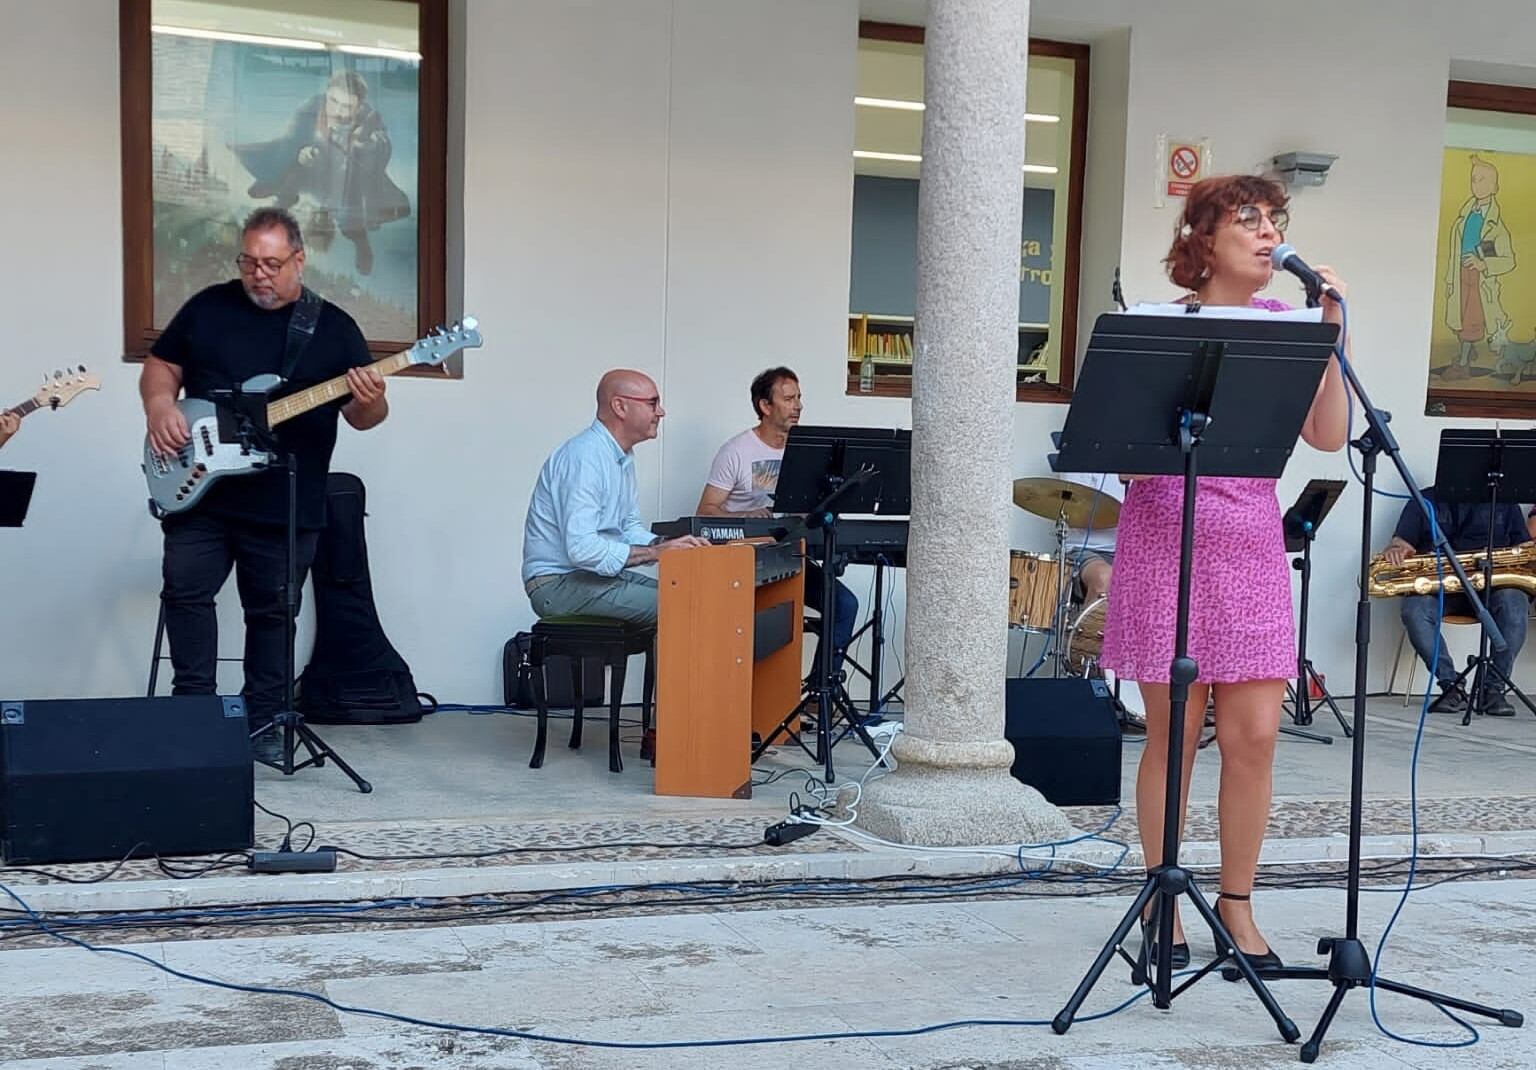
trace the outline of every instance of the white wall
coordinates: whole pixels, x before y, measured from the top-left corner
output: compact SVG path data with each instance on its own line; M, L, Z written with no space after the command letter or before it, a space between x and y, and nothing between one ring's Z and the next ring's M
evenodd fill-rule
M469 356L463 382L396 382L391 421L367 436L343 430L335 464L363 476L370 490L369 540L382 620L422 686L451 701L490 701L499 695L499 644L531 618L517 578L523 508L543 455L591 417L591 388L602 369L624 363L657 375L670 413L660 441L640 447L642 509L659 518L691 511L714 445L749 421L744 385L758 369L783 361L801 372L811 422L910 426L906 401L844 397L842 383L848 264L855 18L881 14L853 0L469 0L464 19L463 305L482 319L488 345ZM1529 22L1524 2L1497 0L1446 10L1428 0L1342 5L1296 0L1275 43L1265 39L1270 9L1201 0L1145 5L1125 0L1035 0L1036 25L1055 35L1097 41L1089 232L1082 292L1084 317L1108 305L1108 269L1120 262L1133 300L1171 295L1158 267L1172 229L1172 211L1152 207L1151 153L1157 132L1213 137L1218 170L1248 170L1282 149L1317 148L1341 154L1327 187L1297 196L1293 240L1309 257L1334 263L1351 280L1357 361L1379 404L1392 410L1409 460L1428 479L1439 422L1421 417L1445 80L1450 61L1536 68L1536 37L1510 31ZM133 694L142 687L158 593L158 532L145 513L136 456L141 430L133 367L121 363L116 27L100 0L0 1L0 135L24 163L0 173L9 237L0 315L9 336L0 399L19 400L42 370L82 360L105 374L106 389L60 413L33 416L2 461L42 472L29 526L0 534L7 611L0 618L0 694L34 696ZM1356 489L1341 505L1319 539L1313 655L1337 687L1349 678ZM1038 474L1063 407L1018 406L1015 470ZM1345 459L1301 450L1280 490L1287 501L1310 476L1346 474ZM1398 630L1382 606L1373 686L1381 686ZM1017 516L1014 545L1044 549L1049 525ZM1283 63L1301 91L1286 91L1273 73ZM1379 542L1397 509L1378 506Z

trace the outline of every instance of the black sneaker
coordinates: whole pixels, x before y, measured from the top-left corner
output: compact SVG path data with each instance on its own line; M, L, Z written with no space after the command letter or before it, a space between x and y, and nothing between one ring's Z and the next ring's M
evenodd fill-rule
M1480 711L1485 715L1497 717L1511 717L1515 715L1515 709L1506 696L1502 688L1496 689L1485 688L1479 706Z
M1466 712L1468 704L1468 696L1459 684L1441 685L1441 694L1429 707L1430 712L1437 713L1462 714Z
M281 762L283 755L283 733L281 728L267 727L265 731L251 737L252 760L265 764L275 764ZM263 721L251 725L253 732L263 727ZM271 725L268 720L265 725Z

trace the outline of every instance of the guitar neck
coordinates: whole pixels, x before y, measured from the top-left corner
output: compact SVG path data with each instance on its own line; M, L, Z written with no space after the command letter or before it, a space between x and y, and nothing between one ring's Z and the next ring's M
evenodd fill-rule
M351 395L346 376L342 375L269 403L267 407L268 426L272 427L326 404ZM398 373L410 365L410 350L405 350L376 361L367 367L386 377Z
M4 414L9 415L14 415L19 418L24 417L40 408L41 404L34 398L30 398L13 407L3 410Z

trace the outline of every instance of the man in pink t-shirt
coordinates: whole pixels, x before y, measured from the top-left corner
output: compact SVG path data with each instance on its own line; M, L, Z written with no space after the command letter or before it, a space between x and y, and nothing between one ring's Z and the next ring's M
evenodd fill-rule
M759 423L726 441L717 451L696 511L698 515L770 517L788 432L799 422L802 406L799 381L793 370L777 366L758 375L751 384L750 398ZM845 649L855 629L859 600L840 580L835 586L836 593L833 673L841 668ZM823 577L821 567L807 560L805 567L805 605L822 613ZM819 644L810 679L815 683L820 665Z

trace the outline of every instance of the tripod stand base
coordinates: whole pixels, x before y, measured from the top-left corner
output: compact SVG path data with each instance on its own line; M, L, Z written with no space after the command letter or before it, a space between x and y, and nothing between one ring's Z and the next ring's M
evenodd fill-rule
M1301 1062L1312 1063L1319 1056L1323 1039L1349 990L1372 986L1370 956L1359 939L1324 937L1318 941L1318 953L1330 955L1327 967L1286 967L1258 971L1264 981L1297 979L1329 981L1334 987L1334 992L1309 1038L1300 1049ZM1511 1009L1499 1009L1408 985L1378 976L1374 981L1374 987L1428 1002L1443 1008L1451 1008L1490 1018L1507 1027L1517 1028L1523 1025L1523 1014ZM1238 971L1231 966L1222 968L1222 977L1230 982L1238 979Z
M814 761L823 764L825 783L830 784L836 781L831 755L832 748L850 733L855 734L882 766L881 752L864 726L864 722L840 678L834 684L815 686L806 691L800 703L764 738L754 746L751 757L753 764L781 737L787 737ZM813 750L800 737L799 728L807 719L816 723L816 745Z
M1132 984L1151 988L1154 1007L1168 1009L1176 998L1229 958L1232 971L1248 980L1256 996L1274 1021L1281 1037L1287 1044L1299 1039L1300 1030L1279 1006L1261 976L1241 953L1234 950L1199 970L1175 988L1171 964L1173 903L1186 896L1210 929L1218 946L1236 947L1220 917L1199 891L1190 873L1175 863L1154 868L1116 929L1065 1006L1052 1021L1052 1030L1059 1035L1066 1033L1081 1006L1116 954L1130 962ZM1123 950L1122 943L1136 924L1143 923L1143 945L1137 958L1132 958ZM1144 910L1150 903L1152 915L1150 927L1143 922ZM1159 947L1160 961L1151 962L1152 948Z
M372 785L360 776L343 758L308 726L301 714L290 710L274 715L272 721L252 732L250 738L253 746L258 739L270 733L280 733L281 760L257 758L258 762L289 776L305 768L323 766L328 758L353 781L360 793L372 793ZM295 762L296 752L301 744L310 755L302 761Z

